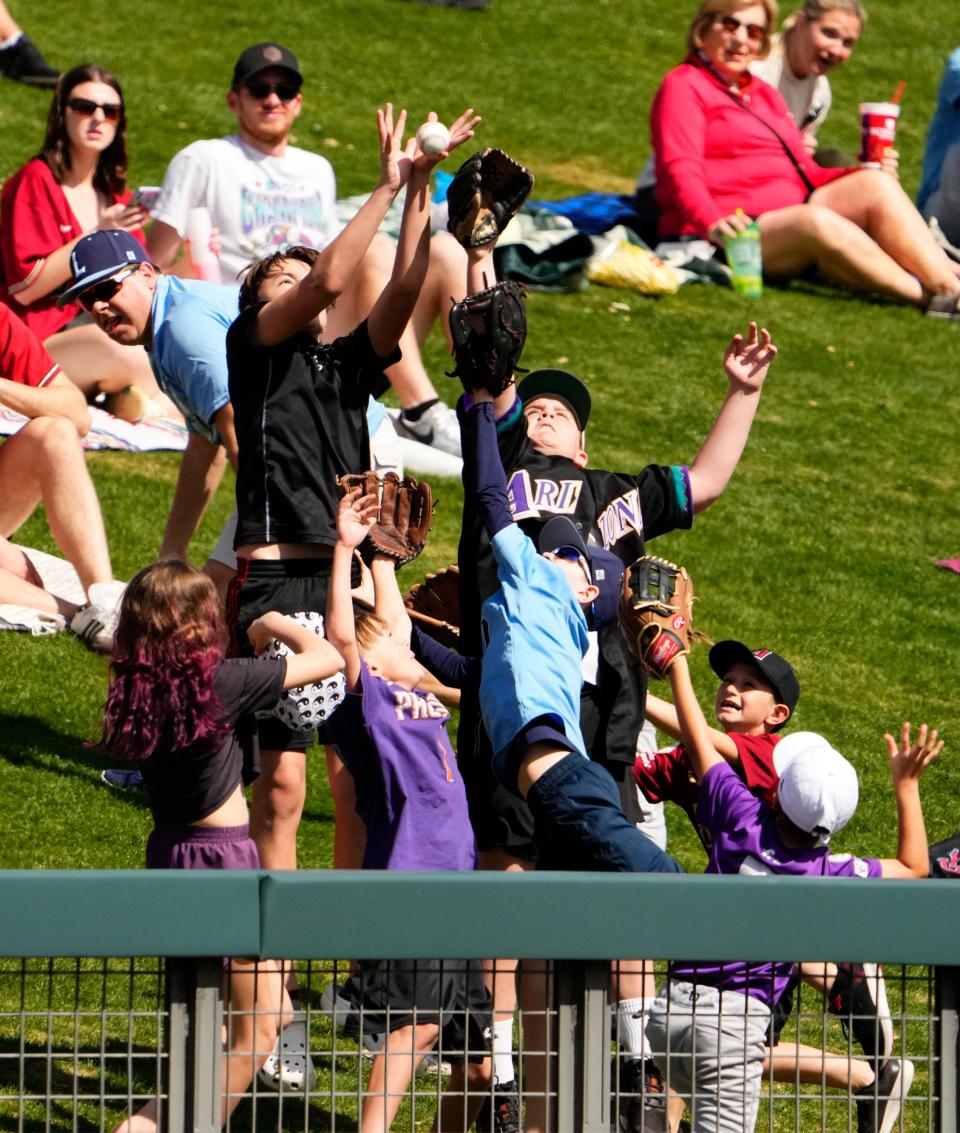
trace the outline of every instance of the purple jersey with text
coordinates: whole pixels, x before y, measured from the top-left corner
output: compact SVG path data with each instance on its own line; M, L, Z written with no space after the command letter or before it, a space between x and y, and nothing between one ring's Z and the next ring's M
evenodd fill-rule
M358 812L366 828L368 838L362 868L405 870L475 870L477 849L468 814L464 786L447 733L448 711L433 694L412 691L372 674L363 661L358 685L328 722L328 737L355 780Z
M855 857L848 854L830 854L827 847L794 848L785 846L780 839L773 810L753 795L729 765L722 763L710 767L701 783L697 819L711 832L712 844L707 872L755 876L768 875L876 878L881 876L881 863L876 859ZM771 1007L778 999L788 984L794 961L764 963L685 961L670 964L671 979L712 985L721 989L751 995Z

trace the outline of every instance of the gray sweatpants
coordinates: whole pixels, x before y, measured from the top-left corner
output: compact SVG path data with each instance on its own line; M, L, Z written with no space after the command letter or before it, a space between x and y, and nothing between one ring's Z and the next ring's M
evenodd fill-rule
M722 992L708 985L673 981L651 1007L646 1032L652 1054L668 1086L683 1097L693 1116L692 1133L752 1133L757 1117L764 1054L770 1020L770 1009L754 997L728 991Z

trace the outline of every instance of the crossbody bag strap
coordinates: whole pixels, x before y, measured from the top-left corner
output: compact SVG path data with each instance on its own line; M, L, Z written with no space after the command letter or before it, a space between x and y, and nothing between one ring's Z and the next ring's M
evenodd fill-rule
M764 126L774 135L793 165L810 195L815 191L815 187L811 182L805 172L803 167L779 133L772 125L759 115L737 94L724 85L720 88L735 102Z

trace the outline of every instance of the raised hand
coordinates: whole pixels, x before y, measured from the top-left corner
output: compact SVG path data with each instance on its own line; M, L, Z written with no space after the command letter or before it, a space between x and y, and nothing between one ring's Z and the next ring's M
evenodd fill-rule
M358 547L365 539L370 528L376 520L379 508L378 498L374 494L360 495L360 488L344 495L339 506L337 521L338 538L343 545L351 549Z
M884 738L887 748L891 773L894 783L919 779L926 769L939 755L943 746L943 741L938 739L937 729L929 730L926 722L919 727L916 742L911 743L911 726L909 722L903 722L898 743L891 734L885 734Z
M770 366L777 355L779 349L772 343L770 334L766 328L758 329L755 322L751 322L746 340L741 334L735 334L724 354L724 369L732 389L740 389L745 392L758 391L762 386Z
M416 139L410 139L404 147L403 136L408 114L405 109L401 109L395 123L393 115L393 104L388 102L383 108L378 108L377 117L380 146L380 166L381 172L380 183L395 192L399 191L409 178L416 146Z
M474 136L475 129L482 119L474 113L472 108L467 108L454 122L449 128L449 143L446 149L430 155L425 154L417 147L414 159L415 166L428 172L432 170L434 166L449 156L450 152ZM431 111L427 117L426 122L434 122L438 120L436 112Z

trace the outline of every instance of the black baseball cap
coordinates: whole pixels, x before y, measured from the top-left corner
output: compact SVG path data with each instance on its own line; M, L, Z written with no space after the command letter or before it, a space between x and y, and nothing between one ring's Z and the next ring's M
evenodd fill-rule
M74 247L69 258L71 274L71 284L57 297L57 306L63 306L71 302L86 289L117 274L126 268L141 262L150 262L149 257L143 247L129 232L122 230L100 230L81 238Z
M298 85L303 81L297 56L288 49L274 42L264 42L246 48L236 62L233 73L232 88L236 89L246 83L261 71L271 68L278 68L288 71L295 79Z
M621 561L614 553L596 545L587 546L574 522L565 516L555 516L546 523L540 532L537 545L541 554L567 549L574 551L584 564L589 579L598 589L599 593L593 604L592 621L593 628L616 621L619 601L619 596L624 567Z
M589 392L582 381L566 371L558 369L540 369L531 372L517 387L517 394L523 406L540 397L548 397L557 398L567 403L575 415L581 431L586 429L591 410L591 400Z
M800 695L799 681L793 668L788 661L776 652L764 648L752 649L737 640L723 640L711 647L708 660L713 670L722 680L732 664L739 661L754 665L759 669L766 683L770 685L778 703L786 704L792 716Z

